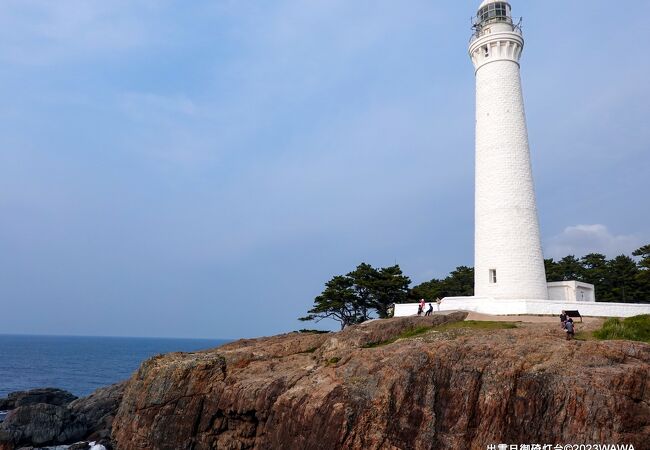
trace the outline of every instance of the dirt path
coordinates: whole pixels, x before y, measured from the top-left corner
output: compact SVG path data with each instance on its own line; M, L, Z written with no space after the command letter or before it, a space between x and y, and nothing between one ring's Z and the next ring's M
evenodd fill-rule
M560 327L559 317L555 316L518 315L508 316L482 314L474 312L470 312L465 320L486 321L509 322L519 322L527 324L555 324ZM588 317L583 319L582 324L578 318L576 321L576 328L580 330L594 330L600 328L605 319Z

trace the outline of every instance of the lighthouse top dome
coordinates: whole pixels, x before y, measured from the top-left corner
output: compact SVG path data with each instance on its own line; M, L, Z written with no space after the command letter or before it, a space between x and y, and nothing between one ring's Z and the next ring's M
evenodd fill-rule
M507 1L499 0L483 0L478 9L476 20L476 24L483 26L487 25L488 23L503 22L512 23L511 5Z
M496 3L501 1L503 0L483 0L483 3L482 1L481 6L477 7L480 9L490 3Z
M508 3L508 6L510 6L510 2L509 1L499 0L483 0L479 6L478 9L480 9L490 4L491 3Z

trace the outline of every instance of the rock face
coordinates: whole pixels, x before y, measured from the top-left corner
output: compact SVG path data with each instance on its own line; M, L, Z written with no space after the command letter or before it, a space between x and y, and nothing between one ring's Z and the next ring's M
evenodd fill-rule
M483 449L491 443L629 443L637 449L650 449L650 345L630 342L565 341L558 326L531 324L508 330L479 330L462 328L434 331L382 345L368 345L389 341L407 329L463 319L459 314L449 316L417 317L376 321L349 328L339 333L322 335L294 333L277 337L239 341L211 351L185 354L176 353L147 360L129 382L112 431L118 450L249 449Z
M75 400L68 405L68 408L75 420L85 428L84 439L91 441L103 441L110 438L113 421L122 399L126 383L122 382L117 384L102 388L97 390L89 396Z
M7 399L7 405L14 407L0 425L0 450L10 450L24 446L38 446L73 443L83 439L90 440L105 440L110 438L112 423L123 394L125 383L120 383L96 391L88 397L78 399L65 391L46 389L41 389L11 394Z
M77 398L76 396L64 390L53 388L41 388L27 391L16 392L9 394L7 398L0 399L0 410L10 410L22 406L41 403L59 406L65 406Z
M19 407L10 412L1 429L10 433L15 443L41 445L49 443L63 443L77 440L83 437L84 430L76 422L66 407L42 403Z

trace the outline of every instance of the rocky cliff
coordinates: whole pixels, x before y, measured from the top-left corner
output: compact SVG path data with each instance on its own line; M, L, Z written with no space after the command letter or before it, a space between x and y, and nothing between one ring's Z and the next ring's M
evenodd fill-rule
M460 312L450 316L394 319L367 323L332 334L295 333L269 338L242 340L211 351L187 354L175 353L147 360L129 382L113 426L113 438L118 450L245 449L483 449L491 443L628 443L639 449L650 449L650 345L630 342L565 341L559 326L526 324L513 329L481 330L451 324L465 317ZM404 331L435 326L408 333Z
M0 408L11 410L0 424L0 450L29 449L52 445L78 443L75 447L79 449L90 448L77 441L99 441L109 447L112 422L121 400L125 384L121 383L99 389L87 397L78 398L65 391L50 388L38 389L10 394L6 399L0 399Z

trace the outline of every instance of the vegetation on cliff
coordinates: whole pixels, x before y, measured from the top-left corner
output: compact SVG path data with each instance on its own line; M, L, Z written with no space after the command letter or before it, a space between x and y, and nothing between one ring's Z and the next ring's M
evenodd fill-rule
M601 329L594 332L593 334L597 339L604 340L628 340L645 342L650 343L650 315L640 315L621 320L617 318L612 318L606 321Z
M365 345L364 348L375 348L391 344L400 340L412 338L425 335L429 333L438 333L453 330L465 329L472 330L496 330L517 328L516 324L509 322L481 321L466 320L464 321L455 321L445 322L439 325L427 326L420 326L407 329L396 336L384 341L374 342Z

